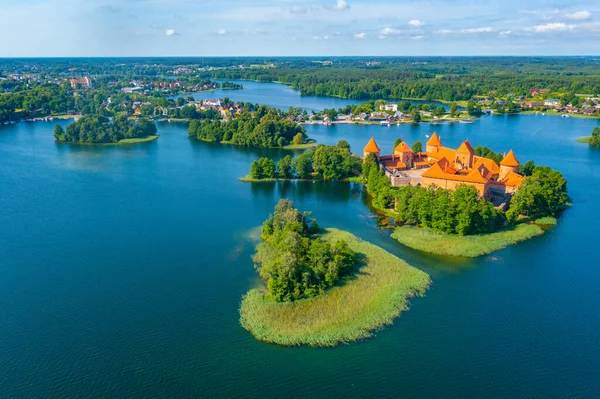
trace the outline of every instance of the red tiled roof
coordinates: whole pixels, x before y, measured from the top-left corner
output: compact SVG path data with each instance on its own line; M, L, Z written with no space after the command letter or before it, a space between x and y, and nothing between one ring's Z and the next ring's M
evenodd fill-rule
M517 167L520 165L514 154L512 150L509 151L509 152L504 158L501 162L502 167L503 166L512 167Z
M436 132L434 132L430 139L427 141L426 145L429 146L441 147L442 145L441 141L439 137Z
M364 149L364 152L376 153L380 153L380 149L374 139L375 138L371 138L367 145Z
M401 142L394 150L395 152L399 152L404 153L408 152L412 153L413 152L411 148L404 142Z

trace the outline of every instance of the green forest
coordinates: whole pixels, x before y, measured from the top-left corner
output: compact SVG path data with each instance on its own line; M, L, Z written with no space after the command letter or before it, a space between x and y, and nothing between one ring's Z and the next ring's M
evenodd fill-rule
M112 121L107 117L96 115L85 115L75 122L67 126L66 131L60 126L56 125L54 131L54 137L58 142L75 143L117 143L122 140L127 139L143 138L153 136L158 132L155 123L147 119L132 120L124 116L115 117Z
M319 227L315 219L311 218L308 212L300 213L289 200L283 199L276 205L274 213L263 223L261 237L263 242L258 245L253 260L262 279L266 281L270 297L278 302L285 302L314 297L321 294L338 283L342 277L354 270L355 260L356 255L349 247L347 242L340 240L331 243L318 238Z

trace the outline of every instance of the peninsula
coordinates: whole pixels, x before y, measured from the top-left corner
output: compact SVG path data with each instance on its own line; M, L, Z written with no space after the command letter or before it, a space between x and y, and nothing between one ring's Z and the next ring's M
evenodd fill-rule
M370 337L374 331L388 325L404 311L408 310L408 299L416 295L423 295L431 282L429 276L380 248L361 240L349 233L333 229L320 230L315 220L310 218L308 213L301 214L289 200L281 200L262 228L262 239L253 258L261 277L265 281L267 290L253 289L244 296L240 308L240 322L257 340L287 346L333 346Z

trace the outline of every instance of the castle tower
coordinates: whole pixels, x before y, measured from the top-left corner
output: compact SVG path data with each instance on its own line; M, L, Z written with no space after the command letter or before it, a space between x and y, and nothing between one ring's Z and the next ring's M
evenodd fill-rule
M429 153L436 153L438 148L442 147L442 143L438 135L434 132L430 139L427 141L426 146L426 152Z
M394 150L394 156L401 160L409 169L413 167L414 155L412 150L405 142L401 142Z
M519 163L511 149L501 162L500 165L500 179L503 179L508 173L512 172L517 173L518 171Z
M459 169L471 169L473 166L474 150L469 141L465 140L459 147L456 151L456 155L455 166Z
M376 155L378 161L380 158L380 149L376 142L375 141L372 137L364 149L364 154L365 160L368 155L368 154L372 153Z

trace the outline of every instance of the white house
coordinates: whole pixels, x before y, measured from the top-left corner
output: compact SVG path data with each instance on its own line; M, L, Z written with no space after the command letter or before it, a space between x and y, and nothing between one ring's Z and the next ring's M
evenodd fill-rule
M545 106L552 107L556 107L560 105L561 103L561 101L557 99L547 99L544 104Z

